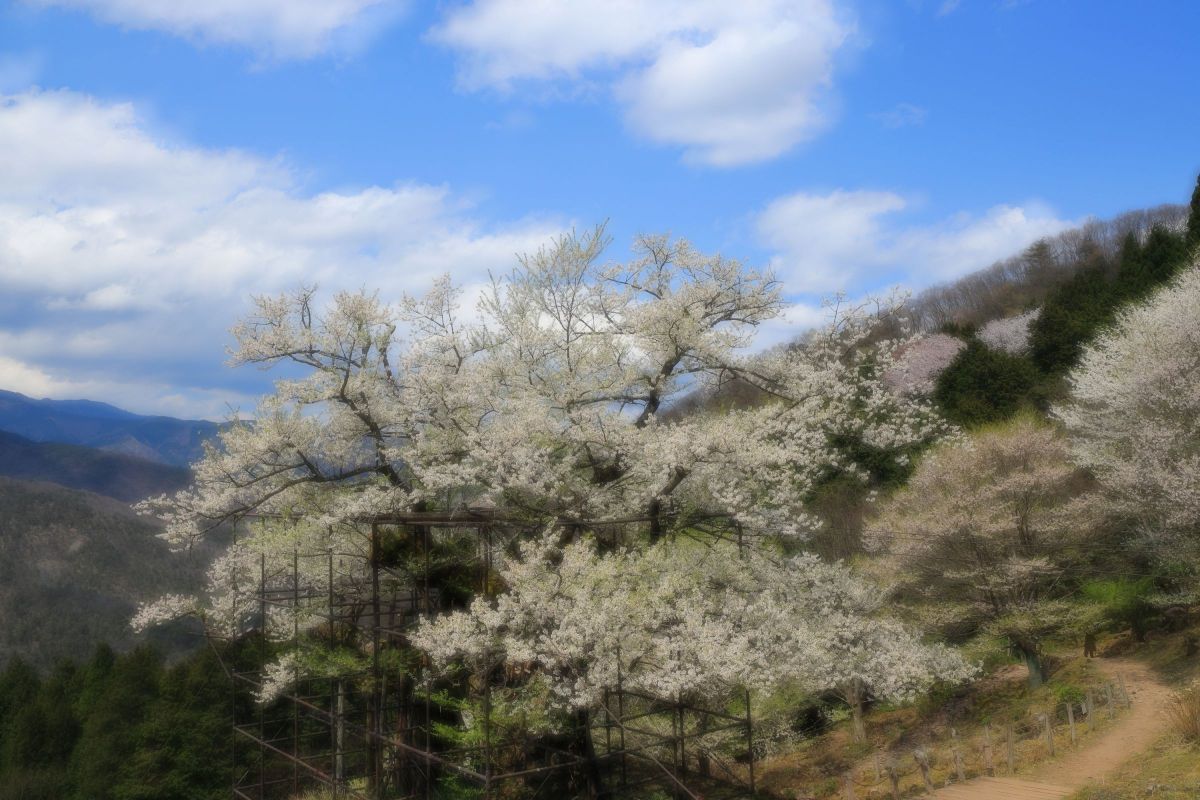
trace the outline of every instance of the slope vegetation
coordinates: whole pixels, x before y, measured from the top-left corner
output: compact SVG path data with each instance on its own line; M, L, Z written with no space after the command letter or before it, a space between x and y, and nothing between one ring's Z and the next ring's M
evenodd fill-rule
M137 604L166 592L186 591L197 586L213 553L199 551L185 555L173 554L156 536L156 524L136 515L128 506L110 498L51 484L0 477L0 664L15 655L43 666L57 659L87 652L97 643L107 642L122 650L136 642L128 623ZM159 643L171 650L189 643L178 629L161 634Z

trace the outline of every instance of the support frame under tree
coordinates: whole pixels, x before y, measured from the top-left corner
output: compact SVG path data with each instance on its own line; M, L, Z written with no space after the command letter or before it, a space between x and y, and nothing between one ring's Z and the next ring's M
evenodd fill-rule
M340 800L393 800L440 797L439 787L449 780L474 788L483 800L504 797L563 797L564 787L573 797L626 797L642 786L655 785L677 798L746 797L755 796L755 761L750 693L743 695L744 716L677 698L660 698L619 685L605 693L602 707L568 734L579 734L584 725L597 746L588 758L526 731L505 735L494 731L491 675L474 691L483 708L482 742L453 748L436 731L442 710L429 687L392 669L383 654L412 649L407 636L420 617L436 614L441 604L431 579L429 555L438 532L470 532L478 544L477 576L479 594L493 596L492 559L497 545L529 532L530 523L487 508L453 513L414 512L373 516L355 521L370 535L365 567L370 577L368 597L339 598L333 588L335 560L350 557L332 552L293 552L291 573L269 576L263 559L256 594L258 618L248 638L257 649L257 669L240 669L222 660L231 681L234 778L231 794L238 800L288 800L320 786ZM370 665L362 672L330 678L299 679L268 708L244 703L245 696L262 688L271 648L267 630L269 609L295 610L318 598L325 603L321 615L330 646L349 632L370 645ZM381 557L383 536L401 530L422 567L418 579L396 573ZM721 734L739 738L746 745L739 764L729 764L704 748L703 742ZM302 584L300 563L312 559L324 560L329 581L324 591ZM601 532L649 522L648 516L594 521L570 520L571 527ZM292 645L302 637L294 625Z

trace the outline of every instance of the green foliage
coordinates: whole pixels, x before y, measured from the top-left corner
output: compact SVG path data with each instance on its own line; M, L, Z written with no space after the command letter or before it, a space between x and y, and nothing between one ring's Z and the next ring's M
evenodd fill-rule
M1123 305L1141 299L1170 280L1177 273L1195 242L1177 233L1156 226L1141 244L1132 232L1123 242L1117 265L1099 258L1090 266L1078 272L1047 297L1038 318L1031 327L1030 349L1033 362L1047 375L1055 375L1066 371L1077 362L1084 346L1104 327L1112 322ZM1191 219L1200 222L1194 205Z
M1183 237L1160 228L1154 228L1143 246L1130 253L1130 258L1126 260L1126 248L1122 252L1122 259L1116 278L1116 291L1121 302L1135 301L1143 298L1173 278L1186 258L1188 249Z
M1050 688L1055 699L1056 703L1068 703L1077 704L1083 701L1086 696L1085 690L1072 683L1053 683Z
M1077 361L1084 343L1093 337L1102 326L1111 322L1118 300L1114 285L1108 275L1110 268L1108 264L1098 263L1077 273L1048 297L1039 316L1030 328L1030 354L1035 365L1047 374L1056 374L1069 368Z
M977 340L971 340L937 379L934 396L946 417L963 426L973 427L1009 418L1024 406L1036 402L1040 376L1038 372L1027 358L992 349Z
M1099 607L1104 618L1116 627L1130 630L1137 641L1143 641L1148 627L1158 613L1152 599L1157 589L1151 578L1131 579L1122 578L1110 580L1094 580L1083 584L1081 591L1087 601Z
M64 661L42 678L25 662L13 658L0 673L0 800L214 800L227 797L231 780L229 748L229 684L214 654L205 650L167 669L161 654L144 648L119 656L103 645L81 666Z

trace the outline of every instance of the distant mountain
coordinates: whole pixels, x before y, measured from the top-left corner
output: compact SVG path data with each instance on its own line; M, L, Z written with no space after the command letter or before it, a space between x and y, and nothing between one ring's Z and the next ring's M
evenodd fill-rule
M15 392L0 390L0 429L36 442L53 442L80 445L180 467L189 465L202 455L202 443L216 434L219 428L216 423L200 420L184 420L163 416L145 416L132 413L104 403L86 400L66 400L36 399Z
M128 455L81 446L54 442L36 442L18 435L0 431L0 476L56 483L69 488L85 490L130 503L161 493L170 493L184 488L192 477L187 469L154 462Z
M114 499L53 484L0 477L0 664L16 654L45 667L61 656L78 656L102 641L123 649L138 641L128 623L138 604L168 592L195 592L215 552L215 545L184 555L174 553L157 537L158 523L136 515L128 506ZM196 644L178 626L153 635L157 642L171 651Z

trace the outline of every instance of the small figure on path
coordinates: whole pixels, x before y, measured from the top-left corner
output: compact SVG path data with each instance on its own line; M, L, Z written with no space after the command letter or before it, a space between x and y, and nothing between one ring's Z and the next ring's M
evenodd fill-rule
M1096 654L1096 637L1094 633L1088 632L1084 638L1084 654L1086 658L1093 658Z

